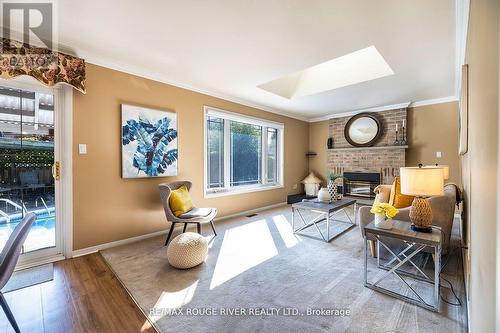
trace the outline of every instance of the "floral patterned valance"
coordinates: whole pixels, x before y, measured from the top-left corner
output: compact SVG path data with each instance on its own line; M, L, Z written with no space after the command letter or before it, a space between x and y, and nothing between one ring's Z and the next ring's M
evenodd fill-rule
M16 41L2 38L0 61L0 77L7 79L13 78L22 75L28 75L33 77L42 83L48 86L53 86L59 83L69 84L79 91L85 94L85 60L80 58L42 48L32 46Z

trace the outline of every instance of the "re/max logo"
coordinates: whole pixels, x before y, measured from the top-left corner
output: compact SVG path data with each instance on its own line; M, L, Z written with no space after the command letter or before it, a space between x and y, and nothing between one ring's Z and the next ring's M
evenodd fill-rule
M17 40L23 42L24 44L42 46L53 51L54 45L54 5L51 1L39 2L0 1L2 13L2 38L9 40ZM3 54L15 48L14 46L4 40L3 47Z

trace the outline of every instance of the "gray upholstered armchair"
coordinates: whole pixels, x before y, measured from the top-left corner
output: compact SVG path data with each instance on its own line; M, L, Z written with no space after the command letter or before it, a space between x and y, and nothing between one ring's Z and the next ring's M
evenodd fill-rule
M177 182L159 184L159 189L163 206L167 220L172 223L165 243L167 245L177 223L184 223L183 232L185 232L188 224L191 223L197 225L197 232L201 234L201 224L210 223L215 236L217 235L213 221L217 213L217 208L194 208L178 217L172 212L169 203L171 191L179 188L184 185L190 190L192 183L189 181L175 181Z
M449 184L444 186L444 195L432 197L428 199L432 209L433 215L433 220L432 224L441 228L443 232L443 244L442 253L446 255L448 248L454 219L456 199L456 190L455 185ZM371 207L367 206L359 207L357 219L363 237L365 238L364 227L375 219L370 211ZM375 202L389 202L390 193L391 189L391 185L380 185L376 190L376 195ZM399 212L394 219L410 222L409 213L410 207L399 209ZM373 257L377 256L374 241L369 241L370 245L370 250Z

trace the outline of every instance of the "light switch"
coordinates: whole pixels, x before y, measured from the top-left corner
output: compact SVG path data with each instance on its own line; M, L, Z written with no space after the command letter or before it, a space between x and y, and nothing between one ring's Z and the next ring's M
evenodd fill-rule
M87 154L87 145L85 144L79 144L79 154Z
M436 151L436 158L442 158L442 152L438 151L437 153Z

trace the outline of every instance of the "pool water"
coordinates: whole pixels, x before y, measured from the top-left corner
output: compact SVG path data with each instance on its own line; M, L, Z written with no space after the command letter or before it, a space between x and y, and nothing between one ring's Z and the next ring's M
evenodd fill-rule
M44 248L53 247L55 246L55 216L45 213L43 214L38 214L37 219L33 224L24 244L23 253L28 252ZM21 222L21 218L11 220L9 223L0 223L0 247L3 248L9 237L17 225Z

